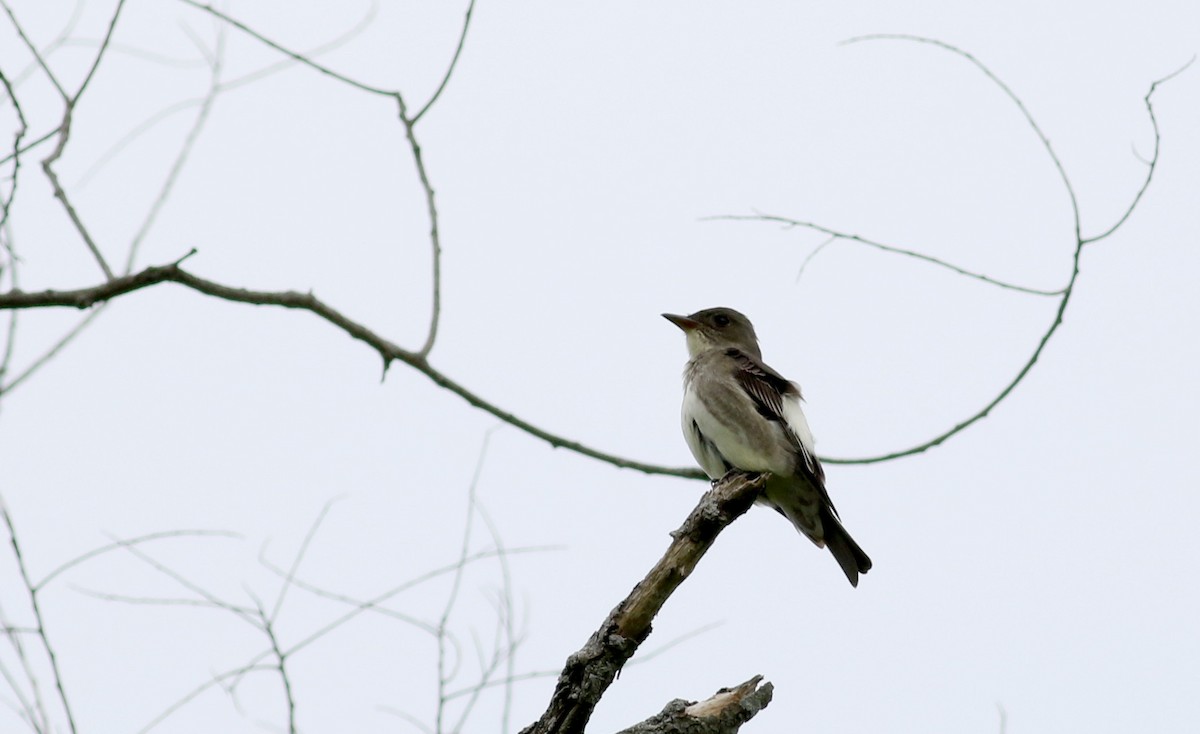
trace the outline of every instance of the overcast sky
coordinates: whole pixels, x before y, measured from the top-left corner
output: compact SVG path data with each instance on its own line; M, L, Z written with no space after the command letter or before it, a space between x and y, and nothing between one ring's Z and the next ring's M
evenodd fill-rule
M678 425L684 338L658 314L732 305L755 321L767 363L802 385L821 455L860 458L918 445L978 411L1014 377L1054 318L1056 299L1002 290L914 260L838 241L801 266L825 237L768 223L705 220L760 212L807 221L914 250L1029 288L1057 290L1068 282L1074 238L1070 202L1052 163L1015 105L970 63L932 46L890 40L839 45L860 34L906 33L942 39L975 54L1018 94L1052 142L1076 190L1085 237L1111 227L1139 189L1154 142L1143 99L1151 83L1187 63L1200 45L1200 9L1193 3L863 3L814 9L800 3L483 3L449 87L416 129L437 197L444 251L442 327L429 361L469 389L540 427L623 457L672 466L692 465ZM1115 235L1086 249L1065 322L1025 381L984 420L932 451L883 464L827 467L829 490L848 529L875 561L855 590L832 561L772 512L756 508L730 528L659 616L643 652L706 629L620 676L595 713L591 731L615 731L656 713L672 698L698 699L759 673L775 684L775 699L746 732L999 732L1001 706L1010 732L1194 732L1200 683L1199 394L1200 69L1192 68L1156 92L1162 159L1141 205ZM54 361L0 400L0 485L34 578L111 539L178 529L230 530L239 537L174 538L140 546L146 554L232 604L273 606L281 584L259 559L287 567L326 503L336 499L306 552L299 579L365 599L458 558L469 490L486 434L502 424L400 363L381 380L379 356L311 314L221 302L169 283L120 298ZM408 349L424 341L430 306L429 220L394 103L293 65L221 93L136 266L167 263L196 247L187 269L232 287L308 291ZM514 672L556 671L655 561L705 485L611 468L504 426L492 432L475 491L507 547L556 547L508 557L516 630L524 635ZM231 612L197 606L132 604L94 597L199 598L140 558L118 551L81 564L48 585L39 599L81 732L135 732L211 676L245 665L270 644ZM119 266L194 121L211 75L195 42L213 51L218 28L202 11L171 1L127 3L109 53L78 109L58 172L103 253ZM367 613L288 658L303 732L419 731L396 710L434 726L438 653L430 635L398 619ZM383 2L366 27L318 59L351 79L404 92L412 108L430 99L454 51L465 5ZM26 153L9 226L24 291L97 285L103 277L41 175L48 144ZM287 713L278 676L255 671L231 695L210 689L157 725L156 732L280 730ZM228 2L228 13L290 49L311 50L347 34L371 11L367 3ZM463 654L453 691L478 678L474 639L490 646L505 573L494 559L471 565L449 623ZM32 140L57 126L62 108L6 19L0 25L0 70L15 82ZM71 88L78 84L111 15L111 2L87 2L78 26L47 61ZM80 320L79 312L22 312L10 380ZM292 588L277 618L281 646L295 645L348 607ZM232 28L226 35L222 79L235 80L285 58ZM73 2L9 2L34 42L45 47L71 17ZM435 624L451 588L445 576L391 599L389 608ZM33 625L11 552L0 552L0 607L10 625ZM515 684L508 730L528 725L547 705L552 676ZM463 731L500 731L504 688L485 692ZM25 640L52 718L61 721L39 647ZM18 123L5 102L0 140L7 151ZM17 712L0 707L0 731L22 731ZM479 515L470 548L495 546ZM20 661L6 642L0 662L20 679Z

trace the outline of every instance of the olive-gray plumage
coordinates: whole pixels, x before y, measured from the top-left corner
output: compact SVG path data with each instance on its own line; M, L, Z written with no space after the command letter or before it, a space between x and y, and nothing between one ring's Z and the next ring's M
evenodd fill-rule
M857 586L859 574L871 569L871 560L845 531L825 488L824 471L814 452L813 438L802 409L800 388L764 364L754 327L744 315L730 308L711 308L686 316L663 314L686 333L689 358L684 375L685 391L681 418L684 436L695 458L709 478L717 479L731 470L771 473L759 501L777 510L819 547L828 547L852 585Z

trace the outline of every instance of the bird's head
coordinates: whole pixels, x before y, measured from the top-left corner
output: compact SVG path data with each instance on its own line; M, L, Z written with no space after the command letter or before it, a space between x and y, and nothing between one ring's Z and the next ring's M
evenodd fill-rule
M756 334L752 324L746 316L731 308L720 307L702 310L687 316L671 314L662 315L686 333L689 356L694 357L703 352L713 349L736 348L749 355L761 359L761 354Z

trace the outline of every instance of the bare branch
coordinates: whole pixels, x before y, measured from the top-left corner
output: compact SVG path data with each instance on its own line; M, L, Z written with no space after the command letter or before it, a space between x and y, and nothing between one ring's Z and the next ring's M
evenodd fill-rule
M451 582L451 587L436 627L437 657L436 665L438 698L437 702L434 727L439 733L443 731L446 701L445 693L447 684L453 679L455 674L446 672L446 654L447 626L458 597L469 553L473 521L475 514L476 493L492 432L490 429L484 437L469 486L466 512L459 556Z
M60 48L68 44L73 33L83 15L84 0L75 0L71 15L59 31L55 38L40 51L42 58L47 59ZM31 64L16 77L15 81L20 84L41 66L36 61Z
M1152 97L1159 85L1163 84L1186 71L1197 60L1194 55L1190 60L1173 72L1153 82L1144 98L1144 102L1152 128L1154 140L1153 154L1149 160L1142 160L1147 167L1146 177L1133 198L1129 206L1111 227L1097 235L1082 239L1081 244L1085 245L1105 239L1119 229L1133 213L1151 183L1159 159L1160 145L1160 133L1157 119L1153 108Z
M771 702L773 694L773 685L768 682L759 687L762 678L760 674L738 686L722 689L705 701L693 703L677 699L668 704L660 714L619 732L619 734L735 734L741 726L755 716Z
M4 702L37 734L43 734L50 731L44 712L39 712L34 703L26 696L21 684L7 666L0 663L0 675L8 685L16 699L18 703ZM1 631L15 642L20 634L26 634L25 630L5 626ZM32 684L37 681L26 669L27 678ZM36 634L36 630L30 630L29 633Z
M910 34L871 34L850 38L842 43L847 45L855 43L879 40L899 40L931 45L947 51L971 63L1000 89L1017 108L1039 139L1058 173L1069 198L1073 215L1076 240L1081 240L1080 210L1073 187L1062 163L1055 152L1050 141L1023 102L1011 89L1008 85L973 55L966 51L940 40Z
M1155 133L1155 148L1146 179L1130 207L1114 226L1097 237L1086 239L1081 234L1079 207L1067 173L1046 136L1018 96L987 67L969 53L940 41L916 36L900 35L880 35L850 39L849 43L866 40L885 39L905 40L934 45L966 59L1001 89L1016 106L1038 137L1058 173L1069 196L1074 223L1075 241L1072 257L1072 267L1066 286L1058 293L1059 299L1053 319L1039 340L1031 355L1005 387L979 411L933 438L906 449L863 458L847 458L821 457L824 462L831 464L865 464L878 463L921 453L937 446L984 418L1018 386L1034 367L1048 343L1061 325L1080 271L1079 265L1083 249L1086 244L1110 235L1127 220L1148 186L1158 159L1158 128L1150 101L1151 96L1158 86L1182 71L1186 66L1174 73L1153 83L1145 99Z
M19 320L19 311L14 311L9 315L5 338L5 344L0 359L0 398L6 393L6 378L14 357ZM20 282L18 273L19 265L15 250L11 241L11 230L6 224L0 227L0 250L7 254L6 267L0 267L0 281L7 272L10 288L14 290L19 288Z
M37 372L64 349L97 318L107 307L107 303L102 303L85 316L47 350L7 383L0 383L0 397L10 393ZM9 350L14 344L11 335L15 327L15 318L10 323L10 335ZM0 373L1 378L6 370ZM14 317L18 311L13 311Z
M87 561L112 551L159 540L187 537L213 537L234 538L241 539L241 535L229 531L209 530L177 530L152 533L127 539L120 539L82 554L60 565L45 576L34 585L34 589L39 591L60 575L73 568Z
M411 119L411 124L416 125L419 121L438 99L446 87L455 69L463 50L475 5L477 0L470 0L466 12L457 46L447 70L435 92L428 101Z
M47 77L64 102L69 102L70 97L47 64L38 48L26 34L23 27L17 19L6 0L0 0L0 5L8 16L18 35L35 60L36 64Z
M223 26L217 36L216 46L210 69L210 86L201 103L200 108L180 148L156 197L131 242L122 273L127 275L131 272L142 244L174 189L176 183L186 164L195 145L204 129L220 89L221 73L224 59L225 35Z
M501 597L498 602L498 609L503 615L503 632L506 645L504 687L504 696L500 730L505 733L510 730L509 724L512 704L512 684L515 673L515 653L520 641L516 632L514 622L515 611L514 606L511 575L508 559L508 553L502 541L498 527L482 504L477 504L477 511L487 527L497 551L497 559L501 574ZM491 681L485 680L481 683L485 685Z
M36 633L49 662L58 696L66 718L69 730L73 734L77 732L75 721L65 687L62 675L55 652L49 638L38 598L38 590L32 582L24 560L13 522L6 503L0 498L0 512L8 531L13 552L26 590L28 594L36 625Z
M359 599L323 588L302 579L294 578L292 582L293 586L319 597L339 602L354 608L352 613L343 618L343 622L360 613L369 611L393 618L416 627L435 637L437 630L436 626L392 609L382 606L384 602L404 592L433 579L456 572L459 564L453 563L439 568L391 588L367 600ZM503 551L506 556L527 553L537 553L560 549L554 546L529 546L525 547L508 548ZM469 564L498 556L500 551L492 549L474 553L465 560ZM284 571L264 559L259 559L266 568L281 577L285 575Z
M51 726L40 684L26 651L22 636L38 636L37 628L17 627L10 624L0 608L0 620L4 625L4 632L15 652L32 697L32 702L6 666L2 668L3 676L19 701L18 710L37 734L49 734Z
M18 121L18 127L13 140L11 158L13 164L10 176L11 184L6 196L0 193L0 228L4 228L9 221L11 205L16 196L20 167L20 156L21 142L28 130L27 122L20 102L11 83L5 74L0 69L0 82L3 86L7 96L13 105Z
M194 607L231 611L241 616L249 617L254 616L255 611L253 607L240 606L218 600L202 599L187 597L156 597L138 596L101 591L71 584L72 589L84 595L104 601L113 602L135 606Z
M53 167L63 154L70 138L72 121L75 107L90 83L104 55L121 13L125 0L118 0L104 39L86 75L77 92L72 96L67 96L56 81L55 84L64 98L63 115L57 131L58 141L56 147L42 162L42 169L51 185L55 197L59 200L76 230L108 280L112 281L114 274L95 241L70 200ZM47 74L53 76L43 60L38 56L39 63L43 65Z
M256 291L230 287L198 277L184 270L176 263L149 267L139 272L91 287L65 291L50 290L37 292L12 291L0 294L0 310L48 307L70 307L83 309L159 283L174 282L210 296L229 301L309 311L374 349L387 364L398 360L424 374L436 384L459 396L472 405L557 448L563 448L604 462L619 468L628 468L648 474L675 476L692 479L708 479L699 469L669 467L639 462L603 452L541 429L485 400L439 371L417 353L402 348L316 298L312 293Z
M275 667L281 680L287 706L289 734L296 734L296 704L291 681L286 668L288 654L282 650L275 632L273 615L268 617L261 604L255 600L262 627L270 642L272 652L276 659Z
M135 545L126 544L122 547L131 554L163 575L173 580L184 588L193 593L210 606L227 611L243 621L257 629L262 630L263 626L252 609L228 602L194 582L179 572L154 558Z
M428 356L436 340L440 320L441 302L441 249L438 214L435 202L435 193L429 180L422 156L422 151L415 137L414 122L408 118L404 100L397 93L396 98L399 109L399 117L405 129L406 136L425 196L430 225L430 238L432 250L432 302L429 328L426 339L418 353L423 359Z
M435 201L435 194L423 159L422 150L415 136L415 125L417 120L431 105L448 81L462 49L473 6L469 9L462 34L453 61L433 99L414 117L409 115L407 105L400 90L387 90L357 81L320 64L303 54L290 50L211 6L200 3L195 0L180 0L181 2L208 13L230 24L271 48L282 53L322 74L353 87L372 94L394 98L397 104L399 120L404 128L405 134L425 197L430 224L430 233L433 279L430 324L426 340L416 354L423 358L428 356L436 340L440 318L441 302L441 249L438 214ZM385 371L389 363L385 359Z
M69 107L74 107L82 96L96 73L109 45L126 0L117 0L117 3L102 41L90 67L78 89L71 98Z
M584 731L593 709L622 668L649 634L651 622L675 590L690 574L724 528L749 509L766 480L766 476L730 472L705 494L680 528L672 533L673 541L664 555L623 601L618 604L584 646L568 658L546 711L538 721L522 730L522 734L577 734Z
M796 277L794 282L798 284L808 266L817 255L827 247L837 241L838 237L830 236L817 245L803 260L800 267L797 272Z
M395 98L399 96L398 92L375 87L348 77L314 61L304 54L293 51L276 42L271 40L232 17L208 5L192 0L179 0L180 2L207 13L229 24L267 46L324 75L363 91L376 95Z
M729 221L756 221L780 223L789 228L801 228L826 234L830 237L811 254L809 259L826 245L835 240L850 241L878 249L882 251L906 256L944 268L961 275L978 280L1005 289L1041 296L1054 296L1063 294L1063 289L1051 291L1027 287L995 279L980 273L974 272L937 258L912 250L886 244L854 234L842 232L811 222L801 221L779 216L757 213L753 215L726 215L703 218L708 221L720 220ZM807 258L801 269L809 263Z
M19 154L23 154L50 140L58 134L58 128L54 129L32 140L13 152L8 154L0 159L0 165L14 159Z
M273 622L277 619L288 591L294 585L297 572L315 536L337 498L326 503L310 527L303 540L284 578L284 582L271 613L266 619Z
M252 672L272 672L276 670L274 666L263 665L259 662L269 656L269 652L264 652L255 658L251 663L216 675L204 683L197 686L161 712L140 729L137 734L146 734L211 688L222 685L224 681L238 678Z

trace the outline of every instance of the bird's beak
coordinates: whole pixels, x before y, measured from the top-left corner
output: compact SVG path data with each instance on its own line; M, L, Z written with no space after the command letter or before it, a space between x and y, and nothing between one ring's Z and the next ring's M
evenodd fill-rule
M662 316L677 326L685 332L689 332L700 327L701 323L688 317L679 315L664 313Z

